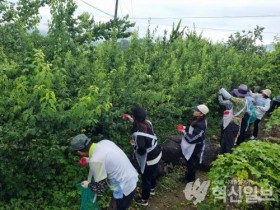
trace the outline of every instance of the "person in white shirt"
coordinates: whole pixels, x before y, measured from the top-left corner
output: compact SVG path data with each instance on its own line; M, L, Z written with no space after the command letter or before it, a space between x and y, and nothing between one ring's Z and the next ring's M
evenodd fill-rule
M102 140L97 143L92 143L90 138L83 134L78 134L71 142L71 146L73 150L77 151L78 154L83 157L88 157L88 162L90 169L89 173L89 177L93 176L94 181L87 180L82 182L82 186L86 188L88 187L92 190L99 195L105 190L104 183L108 182L107 183L113 192L113 196L116 201L117 210L124 210L128 209L131 204L133 197L134 197L138 180L138 174L137 172L124 152L113 142L109 140Z

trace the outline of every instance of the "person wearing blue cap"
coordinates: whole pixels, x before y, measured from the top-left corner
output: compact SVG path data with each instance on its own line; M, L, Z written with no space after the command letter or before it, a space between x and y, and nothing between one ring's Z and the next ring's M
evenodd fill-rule
M82 182L82 187L89 188L99 195L103 193L105 189L104 183L108 183L113 192L113 197L116 202L117 210L124 210L128 209L131 204L133 197L134 197L138 180L138 174L137 172L124 152L113 142L109 140L102 140L97 143L92 143L90 138L89 138L84 134L79 134L72 139L71 144L71 148L78 153L81 157L88 157L88 163L90 168L89 175L90 178L93 177L95 181L87 180Z

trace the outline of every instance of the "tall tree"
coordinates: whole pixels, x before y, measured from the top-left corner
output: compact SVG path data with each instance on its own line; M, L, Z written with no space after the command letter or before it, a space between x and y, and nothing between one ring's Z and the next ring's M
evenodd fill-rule
M251 31L245 32L247 31L243 30L242 33L238 32L235 33L230 35L228 41L227 40L227 45L228 47L232 47L239 51L244 52L255 52L261 54L265 53L265 49L262 45L260 46L257 45L257 41L263 42L262 41L263 38L262 33L265 27L256 26L256 27L253 32Z

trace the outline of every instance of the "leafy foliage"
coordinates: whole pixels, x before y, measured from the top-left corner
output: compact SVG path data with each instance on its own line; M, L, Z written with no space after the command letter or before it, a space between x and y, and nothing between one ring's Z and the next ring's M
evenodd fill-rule
M272 197L275 201L267 201L263 202L266 209L272 209L279 204L280 174L279 156L277 152L280 148L279 144L273 144L265 142L257 141L251 141L242 144L235 149L232 154L228 154L220 156L213 164L209 174L212 190L215 187L231 187L230 184L234 181L243 188L247 186L251 187L255 186L259 188L268 189L272 188ZM239 204L239 208L245 209L250 207L248 203L246 206L246 201L243 200L241 204ZM217 201L215 204L214 199L215 199L212 194L211 201L212 202L216 205L222 204ZM255 193L260 196L260 191ZM242 196L244 196L244 192L242 192Z
M129 124L121 119L122 113L129 112L134 105L140 105L146 108L160 141L165 137L176 132L174 128L175 124L191 119L192 106L205 102L210 109L208 135L218 132L221 111L217 103L217 91L219 87L235 88L241 83L246 83L251 86L260 81L268 81L268 86L275 92L278 84L277 75L280 48L278 46L274 52L264 54L241 51L235 48L209 42L194 32L188 31L184 36L183 31L179 31L179 25L173 28L173 33L170 40L155 39L149 32L144 39L139 39L137 32L132 34L128 29L134 25L127 19L111 21L105 24L95 23L94 18L87 13L74 18L76 6L73 0L61 1L19 1L18 7L9 7L7 0L0 3L1 21L0 32L0 162L1 190L0 195L0 205L7 209L25 208L61 209L78 208L79 196L75 184L86 178L87 171L76 166L77 158L69 150L69 138L78 133L85 133L95 141L105 138L113 140L125 151L130 151L129 138ZM38 9L45 4L50 6L52 18L47 36L41 36L36 28L38 21ZM273 112L272 123L278 123L279 112ZM119 44L119 38L129 38L125 47ZM101 200L102 206L106 206L108 196ZM276 77L267 77L267 73L270 73ZM99 39L104 40L96 44Z
M136 25L134 24L136 23L131 23L128 18L128 16L126 16L122 19L116 18L117 19L112 19L108 22L104 23L96 23L92 31L92 32L94 35L94 41L101 39L102 40L108 40L114 37L119 38L129 38L132 34L133 33L128 30Z
M230 35L228 40L227 43L229 47L233 47L239 51L243 52L247 52L263 54L265 50L263 46L260 46L256 45L257 40L262 42L262 33L264 29L264 27L257 26L252 33L252 31L245 32L247 31L242 31L242 33L238 32L237 31L234 35Z

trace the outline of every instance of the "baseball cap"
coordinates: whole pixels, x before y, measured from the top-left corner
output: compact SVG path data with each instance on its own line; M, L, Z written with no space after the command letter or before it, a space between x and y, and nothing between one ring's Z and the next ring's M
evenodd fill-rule
M76 136L72 139L71 143L71 147L73 151L74 150L76 151L85 149L91 141L90 137L89 139L85 134L80 134Z
M193 109L202 113L205 115L209 112L209 110L207 106L203 104L202 104L200 105L199 105L195 107L193 107Z

